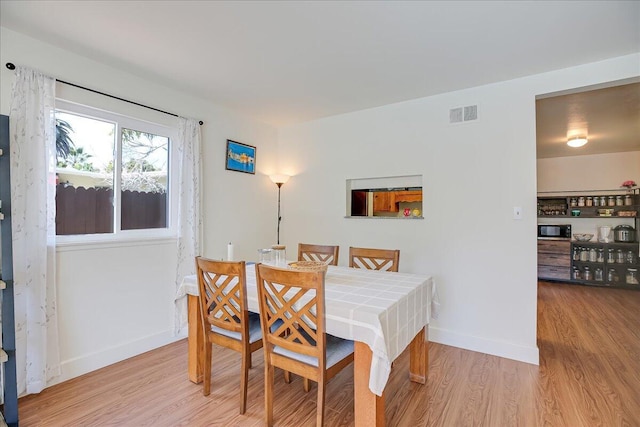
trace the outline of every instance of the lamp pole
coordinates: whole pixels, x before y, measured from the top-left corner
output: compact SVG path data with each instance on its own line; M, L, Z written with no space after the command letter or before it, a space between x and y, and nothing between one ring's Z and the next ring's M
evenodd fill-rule
M282 219L281 214L281 208L280 204L281 200L281 186L289 180L290 176L286 175L282 175L278 174L279 175L271 175L269 179L278 186L278 205L277 228L277 242L278 246L280 243L279 241L280 223Z
M278 187L278 206L277 227L277 243L279 246L279 236L281 217L280 203L281 197L281 186L284 184L281 182L277 182L276 184Z

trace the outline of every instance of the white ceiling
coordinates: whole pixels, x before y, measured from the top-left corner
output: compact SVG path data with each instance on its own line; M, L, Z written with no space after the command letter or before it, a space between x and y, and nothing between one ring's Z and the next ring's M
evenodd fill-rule
M157 82L207 99L277 127L327 116L364 109L640 52L640 1L519 1L515 2L359 1L16 1L1 0L0 5L0 25Z
M572 90L566 93L540 97L536 102L536 124L537 158L564 157L578 155L590 155L619 152L640 151L640 82L640 77L631 82L612 82L602 87ZM566 145L568 138L586 135L589 143L579 148L571 148Z

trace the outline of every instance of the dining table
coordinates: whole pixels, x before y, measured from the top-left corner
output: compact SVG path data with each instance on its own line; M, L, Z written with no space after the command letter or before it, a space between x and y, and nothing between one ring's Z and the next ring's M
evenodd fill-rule
M428 329L433 304L437 302L434 280L430 275L371 270L329 265L325 275L325 303L326 333L354 341L354 417L356 426L385 426L384 402L385 398L384 391L391 372L392 362L409 346L410 350L409 377L412 382L425 384L428 371ZM204 338L198 301L198 287L196 274L184 277L178 291L178 296L188 296L188 378L196 384L203 380L203 369L200 355L203 350ZM259 313L259 303L256 284L256 271L254 263L246 263L247 302L249 311Z

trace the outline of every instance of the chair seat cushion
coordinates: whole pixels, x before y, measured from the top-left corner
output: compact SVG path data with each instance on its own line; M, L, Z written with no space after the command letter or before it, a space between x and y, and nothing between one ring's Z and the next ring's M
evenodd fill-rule
M354 342L350 340L347 340L326 334L326 367L327 369L339 362L350 354L354 352ZM305 363L312 366L318 366L318 362L317 358L310 356L297 353L278 346L274 346L274 353Z
M262 339L262 333L260 321L260 315L257 313L249 312L249 323L248 327L249 331L249 342L253 343ZM241 340L241 334L238 332L231 331L211 325L211 330L216 333L239 341Z

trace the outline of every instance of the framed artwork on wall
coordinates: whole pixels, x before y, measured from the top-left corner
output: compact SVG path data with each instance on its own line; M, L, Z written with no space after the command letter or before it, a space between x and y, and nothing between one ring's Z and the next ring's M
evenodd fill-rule
M226 169L229 170L253 174L255 174L255 169L256 147L230 140L227 140L226 154Z

